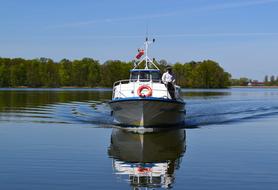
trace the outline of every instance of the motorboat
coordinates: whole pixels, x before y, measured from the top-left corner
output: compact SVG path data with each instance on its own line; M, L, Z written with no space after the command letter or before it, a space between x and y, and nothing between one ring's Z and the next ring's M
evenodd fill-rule
M161 72L157 65L148 56L148 51L149 45L153 43L155 40L150 41L147 37L144 45L144 49L141 49L136 57L139 58L138 62L134 64L134 68L130 70L130 78L118 81L114 83L113 88L112 100L109 102L115 122L122 126L145 128L153 128L158 126L161 127L183 124L185 119L185 103L180 95L181 89L179 85L174 85L174 91L171 95L166 86L161 79Z

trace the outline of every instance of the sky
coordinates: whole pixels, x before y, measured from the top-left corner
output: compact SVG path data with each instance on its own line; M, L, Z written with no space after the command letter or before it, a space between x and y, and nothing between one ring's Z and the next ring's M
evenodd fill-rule
M164 59L171 63L195 61L200 61L210 59L219 63L226 71L231 73L233 78L246 77L263 81L264 75L278 75L278 0L142 0L138 1L124 0L51 0L44 1L38 0L0 0L0 57L20 57L30 59L42 57L47 57L58 61L64 58L71 59L79 59L85 57L90 57L102 61L116 59L127 61L134 59L138 48L142 47L146 35L157 40L150 50L150 57L154 57L158 60Z

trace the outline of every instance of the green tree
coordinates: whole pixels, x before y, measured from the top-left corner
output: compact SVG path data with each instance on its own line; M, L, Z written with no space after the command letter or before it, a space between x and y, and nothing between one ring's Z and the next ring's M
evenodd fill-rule
M9 87L10 85L10 66L9 68L10 63L10 59L6 58L2 59L1 58L0 69L0 86L3 87Z
M26 77L27 77L26 82L27 86L32 87L39 87L43 86L43 81L42 83L43 77L41 75L41 62L37 59L32 60L28 61L27 66L26 65L27 70Z
M72 75L73 71L72 67L72 63L71 61L66 59L62 59L59 63L60 67L59 65L59 74L60 82L61 86L69 86L73 85L73 79Z
M43 81L43 85L47 87L59 87L60 83L59 72L59 70L58 66L60 66L52 61L54 60L48 59L46 63L45 64L45 73L46 71L45 75L46 77Z
M11 60L10 73L10 80L11 84L10 85L14 87L21 86L26 86L26 77L27 79L26 72L27 72L26 67L26 62L25 60L20 58L16 58Z
M239 85L242 86L247 86L250 80L251 79L249 79L245 77L241 77L239 80Z
M100 66L99 62L93 59L89 58L86 58L82 60L84 65L85 63L88 68L88 75L86 81L86 86L89 86L94 87L98 86L100 81L101 81L100 74Z
M215 62L210 60L206 60L197 64L197 65L193 70L192 74L193 78L193 87L202 88L222 88L226 87L230 85L230 74L226 72L224 72L223 68L220 67L218 63Z
M128 79L129 77L129 72L131 68L132 70L132 63L130 62L128 63L122 62L118 60L112 61L114 60L110 60L106 62L101 66L101 80L102 78L101 85L104 86L112 86L114 82L119 81L117 80Z

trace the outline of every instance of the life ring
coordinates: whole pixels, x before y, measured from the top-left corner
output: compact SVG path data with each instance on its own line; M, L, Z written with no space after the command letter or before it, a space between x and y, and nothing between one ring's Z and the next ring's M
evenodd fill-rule
M137 90L137 94L141 97L148 97L152 95L152 88L151 87L146 85L144 85L140 86Z

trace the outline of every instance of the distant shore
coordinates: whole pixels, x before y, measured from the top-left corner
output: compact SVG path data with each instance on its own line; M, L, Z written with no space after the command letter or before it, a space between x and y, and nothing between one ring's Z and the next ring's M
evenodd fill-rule
M230 86L230 88L278 88L278 86Z
M82 89L96 89L98 88L109 89L113 87L98 86L94 87L84 86L70 86L54 87L37 87L21 86L18 86L14 87L0 87L0 91L2 89L23 89L27 88L40 89L71 89L77 88ZM229 86L228 88L274 88L278 88L278 86ZM198 88L193 88L183 87L181 88L192 89L200 89ZM214 88L206 88L209 89L216 89ZM223 89L227 89L227 88L223 88Z
M14 88L23 89L27 88L31 88L38 89L43 88L47 89L48 88L50 89L53 88L51 89L55 88L60 89L64 89L79 88L83 89L96 88L109 88L111 87L106 87L98 86L94 87L84 86L70 86L54 87L42 87L44 86L40 87L36 87L22 86L17 86L13 87L0 87L0 89L3 88L8 88L6 89L11 88L11 89Z

